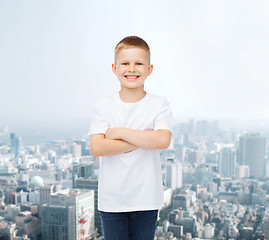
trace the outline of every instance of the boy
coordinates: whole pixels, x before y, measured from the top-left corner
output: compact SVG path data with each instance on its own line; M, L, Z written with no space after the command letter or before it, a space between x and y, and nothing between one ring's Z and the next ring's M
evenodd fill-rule
M158 149L165 149L169 147L171 139L171 112L169 103L161 97L145 92L144 83L147 77L151 74L153 67L150 63L150 50L148 44L141 38L134 36L124 38L118 43L115 49L115 55L112 70L120 82L121 88L117 94L110 95L99 102L89 131L92 156L103 156L100 160L98 196L98 208L101 214L105 240L153 240L155 232L158 210L163 204L163 190L160 158Z

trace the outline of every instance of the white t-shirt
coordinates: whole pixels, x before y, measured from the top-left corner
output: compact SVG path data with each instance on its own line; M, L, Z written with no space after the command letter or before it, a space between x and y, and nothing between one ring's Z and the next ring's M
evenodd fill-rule
M98 209L107 212L122 212L160 209L163 205L163 190L161 166L159 150L139 148L130 152L111 156L100 157L100 162L98 192ZM120 98L119 93L108 96L98 102L93 120L90 128L89 135L98 134L105 134L108 128L113 128L122 127L140 130L153 130L166 129L172 132L172 124L171 109L169 104L164 98L148 93L141 101L134 103L125 103Z

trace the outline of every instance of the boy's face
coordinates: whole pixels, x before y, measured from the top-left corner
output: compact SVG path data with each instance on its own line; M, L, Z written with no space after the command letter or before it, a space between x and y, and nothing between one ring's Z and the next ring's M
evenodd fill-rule
M148 53L144 49L140 48L133 47L131 48L124 48L118 52L118 55L115 60L115 64L112 64L112 70L119 80L122 88L126 88L131 89L139 88L143 89L144 83L147 77L152 73L153 67L150 63Z

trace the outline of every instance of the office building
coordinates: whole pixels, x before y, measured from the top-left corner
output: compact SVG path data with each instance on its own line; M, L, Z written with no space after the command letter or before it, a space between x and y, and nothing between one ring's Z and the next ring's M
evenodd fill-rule
M257 178L261 178L264 177L265 171L265 137L262 136L258 134L246 134L245 136L241 136L239 140L239 164L242 165L248 165L250 169L250 176L253 176Z
M73 163L72 166L72 183L74 187L75 185L76 179L80 178L84 178L87 179L94 176L94 163Z
M69 189L64 189L64 190L51 194L50 201L48 207L53 206L53 208L60 207L66 207L73 206L75 211L74 215L75 221L74 225L75 227L75 238L72 238L77 240L82 238L81 233L84 232L84 237L89 238L94 235L94 190ZM60 208L59 212L60 211L62 215L67 214L72 214L72 208ZM84 219L87 221L83 224L80 224L79 220ZM42 215L44 212L42 210ZM64 228L66 231L68 229Z
M172 189L172 191L173 191L178 188L181 188L182 186L182 163L172 158L167 158L166 169L166 186Z
M236 179L238 179L249 178L250 174L250 171L249 166L245 165L238 165L236 168Z
M252 238L253 236L253 228L251 227L242 227L244 228L240 229L240 239L250 240L254 239Z
M79 144L73 143L71 147L71 149L72 157L77 158L81 157L82 153L82 146Z
M42 239L45 240L49 239L52 240L68 240L81 239L76 237L76 227L75 206L66 206L50 204L44 204L42 207Z
M219 167L220 175L223 177L235 177L236 161L236 149L234 148L227 148L229 147L221 149L220 154L220 162Z
M269 237L269 218L268 217L264 217L263 221L262 222L262 231L265 235L266 239L268 239Z
M196 222L195 217L185 217L183 218L178 218L176 221L176 225L183 226L183 233L185 234L189 233L193 236L195 235L196 229Z
M95 227L96 227L99 234L102 234L102 229L100 212L98 210L98 179L96 178L87 178L89 179L82 178L78 178L80 179L76 179L75 186L75 188L83 189L87 189L94 190L94 207L95 213L94 211Z
M11 133L10 136L10 152L14 154L15 157L17 157L19 153L23 150L23 146L22 142L21 137L20 137L16 134L15 133Z
M173 209L180 209L180 208L184 210L187 210L190 206L191 200L189 195L188 193L186 194L179 194L175 195L173 199L172 198L172 203Z
M89 155L89 150L87 149L87 145L85 140L75 140L74 143L76 143L76 144L81 146L81 156L85 156Z
M177 145L174 147L175 151L176 157L178 160L182 162L185 161L186 147L182 145Z
M42 206L44 204L50 203L50 196L53 192L53 186L41 186L39 187L40 201L40 205Z

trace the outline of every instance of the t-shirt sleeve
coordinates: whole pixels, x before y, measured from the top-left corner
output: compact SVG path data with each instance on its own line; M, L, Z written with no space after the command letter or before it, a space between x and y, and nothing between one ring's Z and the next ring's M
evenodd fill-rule
M170 131L172 134L172 114L171 107L168 101L164 99L163 104L162 102L161 107L159 113L155 119L154 126L154 130L166 129Z
M99 102L96 106L94 116L92 120L88 134L88 135L99 134L105 134L107 130L109 127L108 116L107 116L108 114L104 107L104 103L103 105L102 102Z

